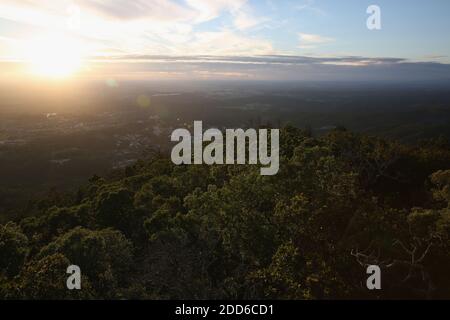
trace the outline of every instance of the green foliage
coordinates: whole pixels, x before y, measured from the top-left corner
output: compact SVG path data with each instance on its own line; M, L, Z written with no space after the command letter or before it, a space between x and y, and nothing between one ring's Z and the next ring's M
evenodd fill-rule
M19 226L11 222L4 225L0 225L0 275L11 277L17 274L22 267L29 252L28 239L22 232Z
M261 176L256 166L176 166L160 154L147 161L141 161L113 177L106 178L94 177L64 205L54 199L43 199L37 213L30 217L0 227L0 296L8 298L59 298L208 299L268 298L275 299L375 298L450 298L450 281L447 273L450 266L450 149L442 142L416 146L405 146L392 141L358 135L345 130L336 130L323 137L312 137L310 133L293 127L282 130L280 173L271 177ZM366 275L364 265L368 263L383 265L384 291L371 296L362 285ZM69 264L80 265L85 288L78 293L65 290L66 269Z
M63 254L54 254L46 256L39 260L32 261L24 267L17 281L16 296L13 295L11 298L28 299L46 299L50 300L73 299L88 299L94 297L89 281L85 276L82 279L83 286L81 291L76 290L72 291L68 290L66 286L66 281L67 277L66 270L71 263Z
M35 258L40 259L57 254L62 254L70 260L72 264L82 266L82 270L92 282L93 287L99 292L109 293L107 297L115 297L115 292L118 286L126 282L126 276L133 262L132 257L132 244L120 232L109 229L104 230L94 231L78 227L57 238L57 239L41 249Z
M436 172L431 176L431 180L432 182L436 187L434 191L434 196L437 200L441 200L447 202L449 209L450 207L450 170L443 171L441 170L437 172Z

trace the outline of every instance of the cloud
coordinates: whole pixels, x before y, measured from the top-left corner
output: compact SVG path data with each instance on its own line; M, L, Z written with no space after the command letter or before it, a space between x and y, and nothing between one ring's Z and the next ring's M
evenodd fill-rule
M0 17L11 21L18 22L34 26L45 27L60 27L63 19L61 13L65 13L66 6L63 5L63 1L59 2L53 2L44 0L42 1L38 1L32 0L24 1L2 0L0 3ZM55 14L57 12L60 14Z
M186 44L186 52L190 52L193 54L201 55L207 53L213 55L228 55L233 56L245 54L250 55L255 55L270 54L274 52L272 45L269 41L240 35L228 30L218 32L203 32L195 34L194 39L191 43Z
M295 53L300 51L295 48L312 49L332 43L335 39L323 35L301 32L288 43L287 37L274 36L274 32L255 32L256 28L269 26L268 18L258 15L258 10L264 12L262 7L246 0L52 0L0 0L0 18L7 19L1 21L0 36L0 58L13 58L20 41L28 41L27 37L32 37L54 30L66 33L87 46L89 56L107 55L109 59L122 62L127 69L131 66L126 59L133 57L133 63L152 64L159 64L153 57L159 56L162 60L176 63L179 67L183 63L193 63L197 67L205 68L212 65L228 66L231 70L220 70L216 72L230 75L241 72L240 67L250 68L243 74L258 74L265 77L274 77L281 74L281 70L291 77L293 71L285 70L291 67L303 76L309 74L313 77L331 70L338 71L349 67L351 71L373 68L386 68L386 74L408 62L400 59L355 57L312 57L279 55L288 52ZM68 30L67 25L70 14L67 9L75 3L80 9L80 29ZM310 0L296 6L291 4L297 10L313 10L316 1ZM426 61L446 61L449 59L441 56L446 53L438 51L439 55L423 57ZM278 51L274 45L278 45L288 51ZM271 69L273 76L261 71ZM428 70L440 69L431 64ZM181 57L188 55L185 62L181 62ZM203 24L216 19L215 23ZM125 59L116 58L121 54ZM285 30L279 25L278 30ZM286 34L291 29L286 27ZM405 69L412 70L412 66Z
M144 37L143 42L131 43L122 42L121 45L128 48L128 54L122 53L125 58L132 52L136 57L139 54L150 55L181 56L187 53L192 56L205 55L217 56L258 55L262 55L273 54L275 51L270 41L254 37L247 36L239 34L231 30L225 30L213 32L201 32L183 31L171 29L165 30L161 30L153 32L147 32ZM124 38L123 41L128 41Z
M320 65L358 65L363 66L374 65L391 65L403 63L407 63L408 60L400 58L393 58L387 57L373 58L357 56L331 57L315 57L292 55L266 55L244 56L222 56L200 55L181 55L177 56L157 55L119 55L121 56L100 57L99 60L122 61L161 62L168 63L172 62L189 63L215 63L243 65L285 65L289 66Z
M249 9L245 9L247 10L240 10L234 13L234 18L233 22L235 27L240 30L249 29L257 26L259 25L270 20L266 17L257 17L252 13L251 13Z
M293 81L397 81L401 82L410 81L450 81L450 65L435 63L416 63L400 58L375 58L356 56L334 57L320 57L273 55L247 56L200 56L131 55L127 56L104 57L93 62L93 69L95 74L99 74L103 71L111 75L115 73L133 75L145 80L146 75L163 72L176 74L176 79L192 80L201 79L243 79Z
M149 19L157 21L185 21L194 18L195 12L174 2L165 0L135 0L131 1L127 0L79 0L75 3L86 10L91 10L107 17L118 19L126 20Z
M295 6L295 10L300 11L310 8L314 2L314 0L306 0L305 3L301 4Z
M306 43L317 44L325 43L331 41L333 39L313 34L300 33L299 36L301 41Z
M218 55L141 55L119 55L106 57L92 57L88 62L89 68L79 76L97 79L103 79L111 77L118 78L146 80L162 78L189 81L204 79L222 79L298 81L384 81L404 83L415 81L450 81L450 64L423 62L413 62L401 58L381 57L377 58L357 56L314 57L291 55L222 56ZM0 66L6 75L10 75L21 70L20 62L0 62Z
M246 4L247 0L186 0L187 4L198 12L198 16L196 18L196 22L203 22L211 20L216 18L220 16L222 12L227 11L232 12L236 12L242 8Z
M300 43L298 47L302 49L309 49L317 47L319 45L325 44L334 41L334 39L315 34L299 33L299 39Z
M227 72L214 71L202 70L200 71L194 71L194 75L198 76L198 78L203 79L215 79L219 78L226 79L232 78L230 79L251 79L254 77L252 74L241 72L235 72L231 71Z
M70 15L70 8L75 6L79 8L81 15L90 18L96 17L99 19L114 19L128 21L143 19L147 19L155 21L186 21L195 18L196 12L188 7L179 5L175 2L168 0L78 0L71 1L67 0L28 0L24 1L10 0L2 0L0 7L0 16L4 18L31 24L46 24L56 20L67 20Z
M11 21L16 21L35 28L26 34L34 36L52 30L66 32L81 39L88 46L91 53L106 54L114 52L126 54L155 54L178 55L188 52L192 54L229 55L255 55L274 53L271 42L260 38L245 35L240 31L260 25L265 19L255 16L245 0L188 0L181 2L170 0L78 0L74 1L64 0L28 0L24 1L2 0L0 4L0 16ZM219 17L225 13L230 13L232 24L221 29L204 32L196 31L196 25ZM68 30L70 15L69 8L75 4L79 9L79 28L75 30ZM6 35L0 32L0 36Z
M297 5L294 8L294 10L300 11L304 11L308 10L320 15L325 15L325 12L321 9L316 6L315 5L315 0L305 0L304 3Z
M233 24L237 29L242 30L252 28L268 20L266 17L257 17L252 11L251 7L247 4L247 0L186 0L187 4L192 8L196 10L199 14L196 19L196 22L206 22L218 18L224 12L231 14L233 20Z

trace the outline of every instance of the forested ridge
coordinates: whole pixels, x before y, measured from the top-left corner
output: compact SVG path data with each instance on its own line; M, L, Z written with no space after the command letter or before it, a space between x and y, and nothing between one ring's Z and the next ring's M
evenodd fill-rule
M123 170L117 171L106 177L94 176L74 194L50 194L27 205L22 217L0 226L0 298L9 299L276 299L420 298L450 299L450 144L443 138L424 141L412 146L337 129L322 137L313 137L307 131L287 126L280 133L280 172L275 176L260 176L259 166L175 166L166 155L155 154ZM366 287L366 267L370 264L380 265L382 270L382 290L368 291ZM72 264L80 266L82 273L82 290L69 291L66 287L66 268Z

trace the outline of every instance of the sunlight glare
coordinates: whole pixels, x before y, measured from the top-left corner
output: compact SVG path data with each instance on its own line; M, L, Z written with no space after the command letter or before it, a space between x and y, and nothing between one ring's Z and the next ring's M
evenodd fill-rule
M48 36L30 41L26 49L26 59L29 63L31 72L38 76L53 78L64 78L72 75L81 68L82 62L82 57L80 49L80 44L70 38L62 36Z

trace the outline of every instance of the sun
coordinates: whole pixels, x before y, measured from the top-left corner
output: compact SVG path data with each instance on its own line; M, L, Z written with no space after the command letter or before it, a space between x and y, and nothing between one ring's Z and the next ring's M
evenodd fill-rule
M82 67L82 62L81 45L72 39L59 35L50 35L30 41L26 47L26 52L25 54L31 73L37 76L52 78L66 78L76 73Z

